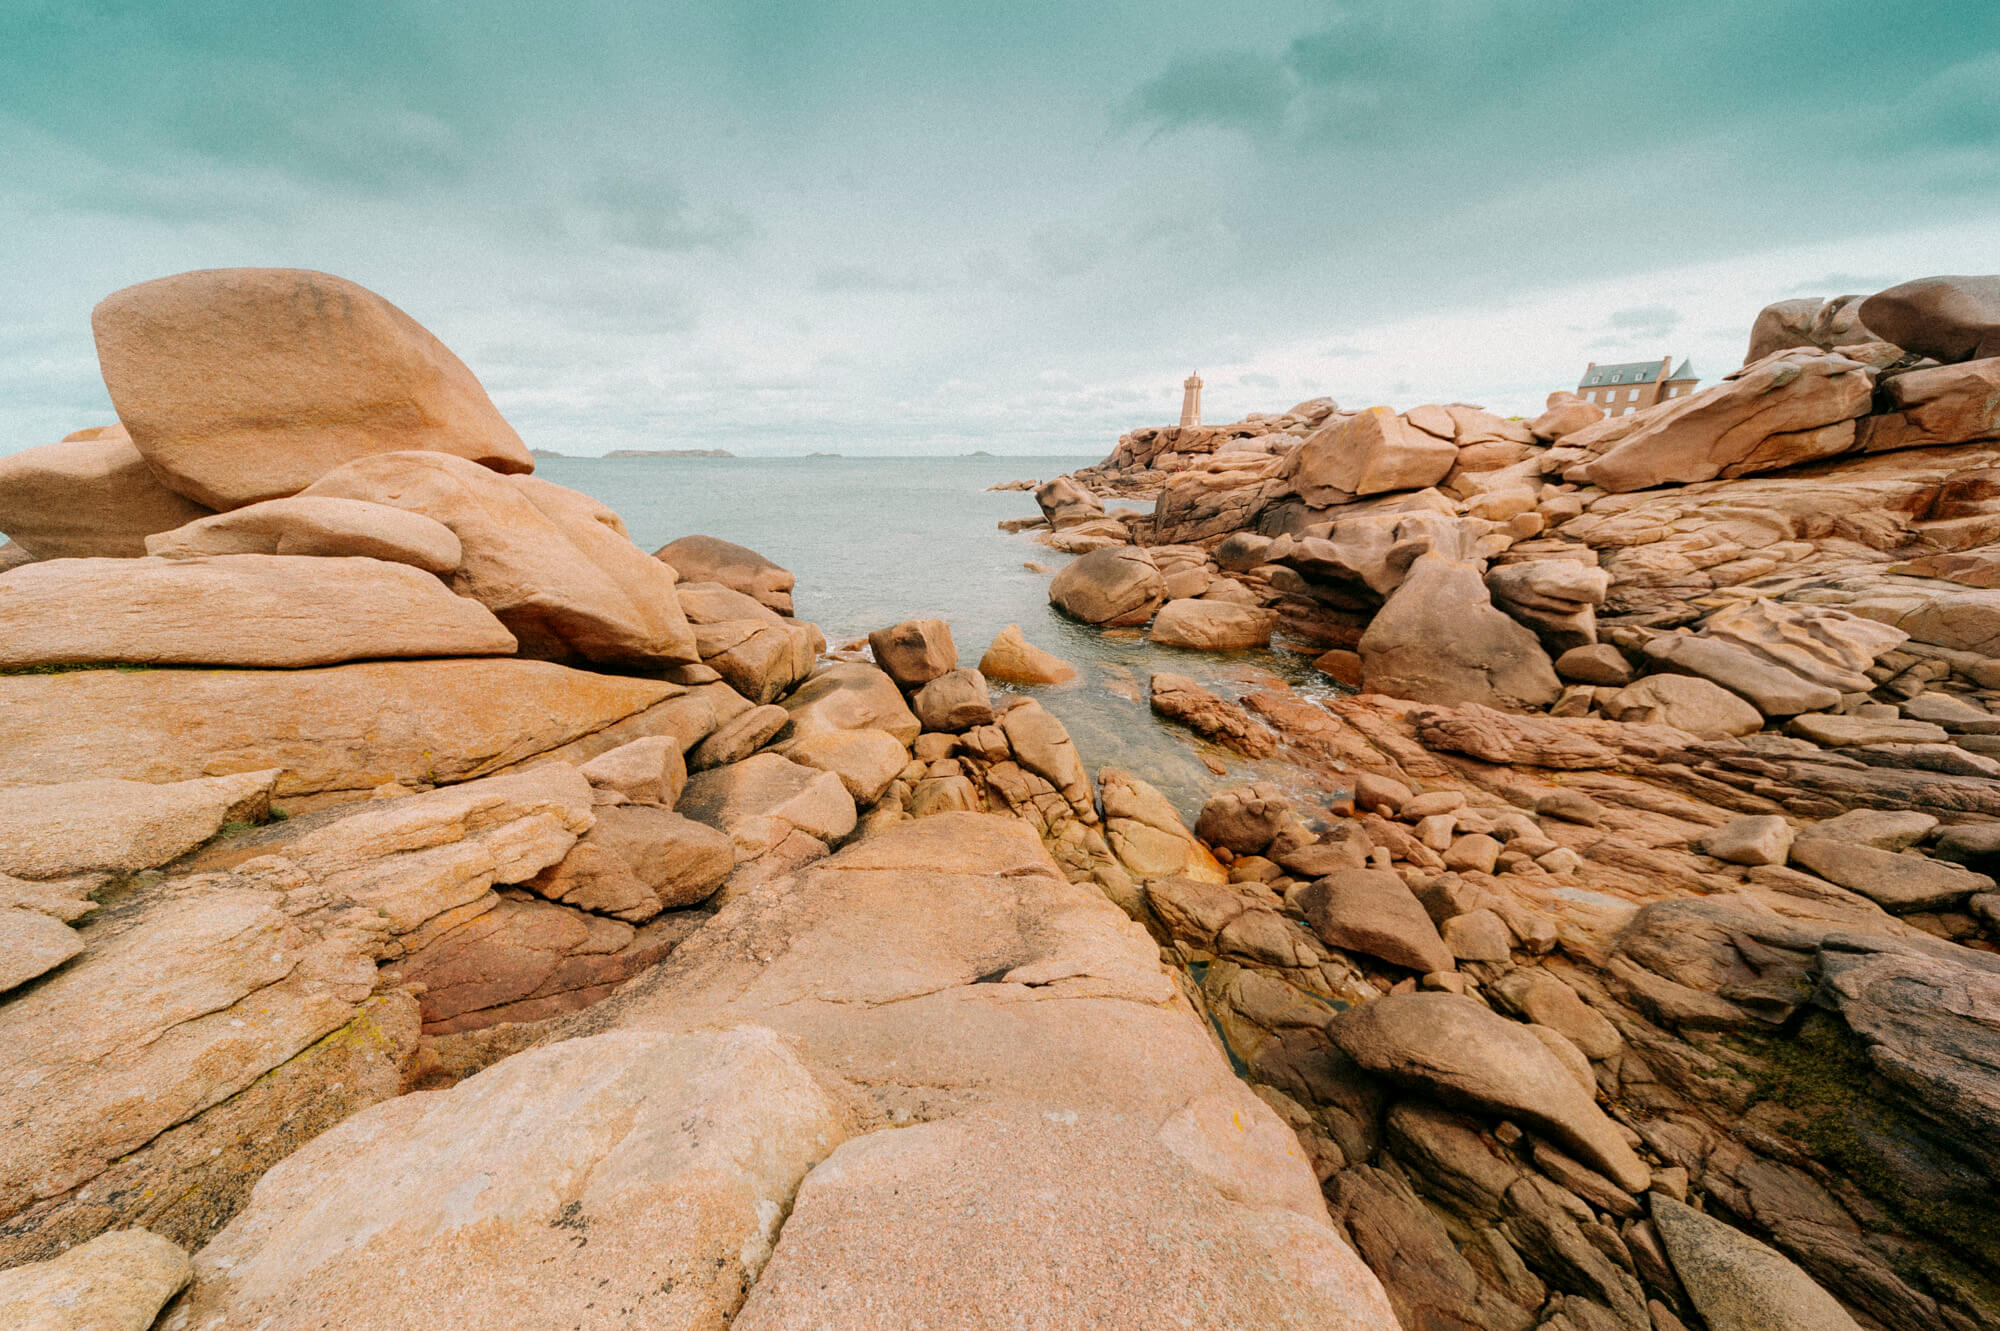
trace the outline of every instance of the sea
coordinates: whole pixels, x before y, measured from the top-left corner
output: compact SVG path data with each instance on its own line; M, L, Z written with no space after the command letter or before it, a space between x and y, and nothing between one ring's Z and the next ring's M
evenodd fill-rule
M906 618L938 618L949 622L963 665L975 665L994 635L1016 623L1027 640L1075 664L1081 677L1066 686L996 686L1035 696L1065 723L1088 769L1120 767L1156 785L1190 822L1208 793L1255 780L1272 780L1306 798L1325 789L1285 763L1249 761L1155 718L1147 705L1149 678L1156 669L1187 675L1233 698L1275 673L1305 694L1334 692L1304 647L1219 654L1156 646L1135 630L1105 630L1069 619L1047 602L1048 574L1027 565L1058 569L1071 558L1035 542L1034 533L1007 534L997 527L1002 520L1040 516L1031 492L990 490L998 482L1048 478L1099 461L1096 456L971 456L947 457L651 458L539 458L537 474L595 497L622 515L637 545L649 552L682 535L705 534L751 547L796 574L796 615L819 625L834 648Z

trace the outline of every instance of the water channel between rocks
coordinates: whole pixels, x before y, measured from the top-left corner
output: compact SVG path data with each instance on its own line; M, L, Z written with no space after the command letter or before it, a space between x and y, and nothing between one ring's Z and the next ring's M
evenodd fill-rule
M1018 623L1027 639L1078 666L1080 681L1063 687L1023 687L1065 722L1088 768L1119 766L1157 785L1191 823L1207 793L1251 780L1271 780L1306 797L1323 790L1298 769L1281 762L1252 762L1157 720L1146 705L1148 680L1155 669L1184 674L1233 699L1255 687L1259 673L1275 674L1309 697L1335 692L1304 649L1211 654L1154 646L1134 631L1106 631L1070 620L1047 603L1048 575L1025 568L1027 561L1058 569L1070 559L1023 535L998 531L1000 520L1039 515L1031 493L986 489L997 482L1053 476L1099 460L1080 456L1031 457L708 459L628 458L538 459L537 474L595 497L621 514L638 546L650 551L680 536L698 532L749 546L795 572L797 614L820 625L832 647L904 618L937 617L950 622L963 664L974 665L994 635L1009 623ZM1213 773L1203 756L1226 764L1228 775Z

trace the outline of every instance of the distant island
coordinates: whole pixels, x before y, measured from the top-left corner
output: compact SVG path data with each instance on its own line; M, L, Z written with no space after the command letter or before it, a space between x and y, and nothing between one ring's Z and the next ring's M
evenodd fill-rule
M835 452L813 452L804 456L811 458L839 458L843 455Z
M554 450L539 448L530 448L531 457L540 458L566 458L572 456Z
M976 450L966 455L969 457L990 457L994 455L987 451L983 450Z
M734 458L734 454L728 451L716 449L644 450L621 449L608 452L602 456L609 458Z

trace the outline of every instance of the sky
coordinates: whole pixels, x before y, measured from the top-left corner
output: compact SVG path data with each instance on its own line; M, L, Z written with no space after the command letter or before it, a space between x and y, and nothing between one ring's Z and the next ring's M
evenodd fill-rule
M0 453L113 419L89 338L89 309L118 287L192 268L314 267L360 282L404 308L460 354L531 446L587 455L617 448L723 448L743 454L1105 453L1123 430L1177 420L1182 378L1200 368L1210 422L1329 395L1349 407L1461 400L1528 415L1591 362L1688 357L1706 382L1738 366L1752 317L1769 300L1869 291L1920 275L2000 271L2000 5L1990 0L1679 0L1396 0L1228 5L1167 0L705 0L0 0Z

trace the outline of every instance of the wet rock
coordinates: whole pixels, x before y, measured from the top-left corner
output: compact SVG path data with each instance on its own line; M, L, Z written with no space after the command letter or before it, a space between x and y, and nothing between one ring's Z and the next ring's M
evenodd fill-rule
M1277 735L1256 720L1241 706L1209 691L1190 678L1165 672L1156 672L1150 677L1150 706L1154 713L1185 725L1201 735L1249 757L1267 756L1277 749Z
M45 445L0 457L0 528L20 552L34 559L136 557L146 554L146 537L204 518L211 510L163 486L121 429L115 437Z
M1051 581L1048 592L1050 602L1071 616L1086 623L1116 627L1146 623L1165 598L1165 581L1151 557L1141 550L1117 546L1082 555L1060 570Z
M1279 618L1275 611L1215 601L1183 599L1167 601L1159 610L1148 635L1148 640L1162 645L1212 651L1240 650L1267 645Z
M1075 679L1078 673L1073 666L1050 653L1025 641L1018 626L1010 624L997 635L978 664L979 671L989 679L1013 683L1062 684Z
M948 624L944 620L926 619L906 621L869 633L869 644L877 665L903 688L915 688L943 676L957 667L957 653Z
M1330 946L1364 953L1419 973L1455 970L1453 957L1426 912L1398 875L1380 870L1353 868L1335 872L1310 884L1299 898L1306 920L1319 938Z

